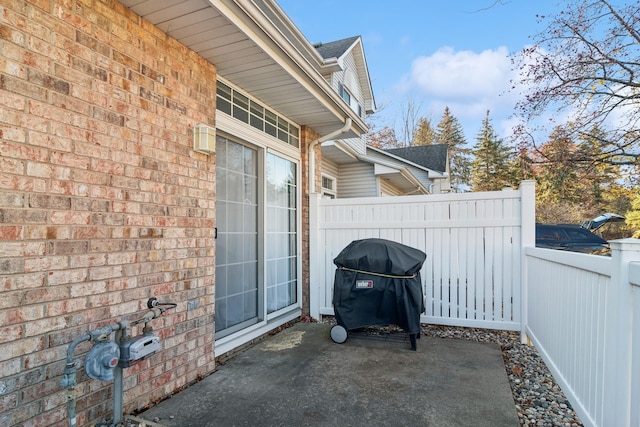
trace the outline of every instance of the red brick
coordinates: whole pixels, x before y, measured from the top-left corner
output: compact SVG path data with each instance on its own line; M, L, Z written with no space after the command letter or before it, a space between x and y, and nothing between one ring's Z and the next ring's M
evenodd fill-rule
M63 406L59 406L53 410L46 412L39 412L35 417L24 422L23 427L33 427L50 426L57 427L58 425L62 426L66 426L68 424L68 420L65 408ZM78 416L78 425L83 425L83 416Z
M3 3L15 23L3 30L6 52L0 60L0 88L11 97L0 101L13 114L3 116L1 149L4 161L0 183L6 194L17 189L21 195L9 197L0 192L0 223L15 237L19 228L24 239L33 239L34 246L27 241L0 245L0 267L12 277L0 276L0 307L46 307L46 315L67 322L63 330L54 322L46 323L53 329L43 338L46 347L0 363L23 359L26 369L44 365L49 379L61 373L66 345L90 326L108 323L141 310L149 293L172 294L179 301L201 297L214 278L201 279L204 274L213 274L213 238L198 228L213 226L215 163L193 161L188 130L193 121L214 121L215 68L117 2L101 1L52 2L36 0L30 3ZM140 383L132 376L126 378L128 402L148 402L148 396L163 396L186 382L213 369L212 354L198 348L212 345L212 325L199 326L202 321L212 322L205 307L154 321L166 343L188 340L182 347L194 351L192 364L165 351L139 366L140 372L154 371L149 381ZM64 392L51 390L32 386L23 395L34 403L16 409L18 424L65 425L49 413L64 412ZM78 387L80 423L88 422L87 414L98 416L109 410L108 387L82 378ZM157 365L170 370L169 377L158 380L161 387L151 387ZM177 321L189 326L189 333L176 335ZM47 270L29 275L23 272L42 268ZM45 321L42 317L19 325ZM29 197L36 191L48 197ZM25 209L27 200L37 207ZM79 346L80 354L91 346ZM212 84L198 84L208 79Z
M90 214L86 212L58 211L53 211L50 216L50 220L52 224L61 224L68 225L72 224L77 225L85 225L89 223ZM84 229L74 229L72 237L75 238L82 238L83 233L84 232L80 231ZM89 234L88 231L84 233Z
M72 38L75 31L74 27L66 22L51 18L50 12L51 2L46 0L30 0L30 3L40 5L39 9L30 8L29 12L30 22L31 25L36 24L49 31L50 33L43 34L40 38L47 39L49 34L52 33L58 35L63 35L69 38ZM30 32L35 33L32 29Z
M89 34L91 33L91 23L74 14L69 10L60 4L54 3L52 7L52 15L68 25Z
M6 326L0 327L0 343L4 343L18 340L24 337L24 329L23 325L12 325L10 326Z
M64 256L46 256L48 257L33 258L29 258L25 259L24 264L24 271L28 273L29 272L34 272L56 270L60 270L68 268L68 257Z
M70 152L73 146L72 141L67 139L49 135L45 133L34 132L32 131L29 135L29 142L35 147L41 147L46 149L57 150L51 153L52 156L59 156L61 151ZM48 150L40 150L41 154L38 156L40 160L44 161L48 160L55 164L59 163L48 157ZM37 160L31 156L29 156L30 159Z
M14 159L6 158L2 157L4 158L0 158L0 170L6 173L11 174L22 174L24 170L24 162Z
M23 233L24 227L18 226L0 226L0 240L19 240L23 237Z
M9 141L13 141L22 143L26 141L26 129L13 126L7 126L0 124L0 137ZM6 145L0 142L0 151L2 151L2 145Z
M91 105L86 101L81 99L77 99L71 96L59 94L60 93L54 93L51 95L52 105L56 106L65 110L71 111L78 114L87 116L90 115L91 109Z
M5 361L44 349L44 337L29 337L18 341L6 344L0 344L0 361Z
M20 110L24 110L26 103L24 97L14 94L8 93L3 93L0 97L0 106L13 109Z

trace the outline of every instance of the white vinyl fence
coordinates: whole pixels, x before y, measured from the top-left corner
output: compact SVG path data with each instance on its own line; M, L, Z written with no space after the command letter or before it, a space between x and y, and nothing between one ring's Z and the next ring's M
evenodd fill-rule
M570 253L534 248L526 248L527 290L526 294L527 304L526 331L572 404L585 426L640 427L640 239L624 239L612 242L612 256L608 257Z
M535 248L535 199L533 182L524 181L519 190L443 195L328 200L312 194L310 206L310 310L313 318L333 314L332 293L335 270L333 260L344 247L354 240L373 237L389 239L420 249L428 254L421 275L427 310L420 320L424 323L521 331L523 341L531 339L585 426L616 427L640 427L640 239L625 239L612 242L612 257L589 255Z
M520 190L440 195L343 199L321 199L317 194L310 202L311 243L311 285L310 300L312 317L318 318L324 315L333 315L332 296L335 267L333 260L351 241L374 237L396 241L421 250L428 255L421 272L427 312L420 319L425 323L512 330L522 330L521 267L524 242L534 245L534 187L532 182L524 181ZM522 223L529 224L523 230Z

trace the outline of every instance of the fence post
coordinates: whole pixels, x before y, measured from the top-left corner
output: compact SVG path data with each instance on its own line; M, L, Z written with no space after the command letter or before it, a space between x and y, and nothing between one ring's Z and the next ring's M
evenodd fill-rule
M310 318L320 320L320 277L324 277L319 273L320 265L320 252L319 248L320 240L320 205L321 193L311 193L309 196L309 284L309 300Z
M632 334L632 352L631 356L632 370L630 377L631 381L631 425L640 426L640 261L630 263L629 273L632 290L633 307L632 310L633 315Z
M527 270L528 266L525 250L526 247L535 247L535 181L529 180L521 182L520 186L521 198L521 264L520 287L520 319L521 342L526 345L529 341L526 332L528 317L527 309L528 301L528 274Z
M607 303L605 316L604 383L603 393L604 401L602 426L629 426L631 421L631 398L632 348L633 296L629 273L630 261L640 261L640 239L619 239L611 242L612 252L612 269L610 286L607 292Z

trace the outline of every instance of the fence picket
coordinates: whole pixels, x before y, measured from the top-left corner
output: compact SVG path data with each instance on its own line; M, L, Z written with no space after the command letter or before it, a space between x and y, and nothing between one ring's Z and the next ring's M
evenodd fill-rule
M519 286L520 277L513 274L506 260L519 259L520 249L505 241L513 230L519 230L521 193L518 189L498 192L473 193L425 196L406 196L390 198L317 199L320 219L318 248L323 248L318 259L314 256L311 261L318 264L314 271L325 270L321 301L314 301L313 313L332 314L331 296L335 268L331 260L352 240L377 237L400 242L424 251L428 256L421 273L427 310L421 319L425 322L471 326L474 322L481 321L477 326L516 330L520 329L519 320L514 318L510 303L503 299L512 292L503 288Z

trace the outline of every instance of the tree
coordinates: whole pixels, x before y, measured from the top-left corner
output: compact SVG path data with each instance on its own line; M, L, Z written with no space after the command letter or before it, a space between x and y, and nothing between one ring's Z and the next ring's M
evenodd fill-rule
M509 166L511 155L509 147L505 146L502 139L498 137L493 128L489 115L489 111L487 111L486 116L482 123L482 127L478 133L476 138L477 142L473 149L474 159L470 163L471 186L473 191L495 191L500 190L511 185L513 181L512 176L512 171Z
M418 103L412 98L408 98L406 104L401 112L401 122L400 139L403 144L402 146L409 146L413 138L414 132L420 120L420 111L422 107L422 103Z
M584 215L576 210L576 206L580 204L581 198L577 191L578 172L575 163L571 161L572 155L576 150L576 146L569 133L563 127L556 127L549 139L534 155L536 183L537 184L536 203L538 220L542 222L579 222Z
M380 124L379 114L387 107L382 104L374 114L367 116L366 120L369 128L369 131L365 137L366 144L380 149L391 148L395 148L403 146L397 139L395 130L391 127L387 125L383 125L379 128Z
M619 182L618 166L593 162L589 163L575 160L587 156L598 157L601 149L600 139L588 139L574 140L570 127L556 127L548 141L535 151L532 157L538 190L536 196L538 211L538 220L544 222L567 222L578 223L583 220L592 218L605 212L619 213L626 210L624 187Z
M517 107L526 124L554 107L558 113L567 112L572 117L574 137L598 138L603 149L590 161L621 165L638 164L640 153L640 61L638 57L640 46L640 15L638 2L634 1L627 5L613 5L609 0L580 0L566 3L568 9L552 17L540 17L541 21L547 21L547 28L534 37L534 44L522 51L516 62L520 77L519 82L531 89ZM597 134L590 133L595 129L599 130Z
M438 124L436 130L436 142L448 145L448 149L450 165L450 172L451 186L454 191L461 192L469 185L470 174L469 170L470 166L470 149L465 147L466 143L462 128L457 118L452 115L448 107L445 108L442 119Z
M633 237L640 238L640 193L631 201L631 209L626 212L626 223L633 231Z
M413 131L413 135L412 139L411 146L415 146L430 145L434 143L436 136L435 130L433 128L430 120L423 117L418 120L418 123Z
M511 178L511 188L518 188L520 184L523 180L531 180L535 178L533 166L533 161L527 147L521 144L515 148L515 153L511 158L508 164Z
M366 136L366 144L380 149L393 148L401 147L403 145L398 142L394 129L387 126L382 127L381 129L376 129L375 125L370 125L369 132Z

